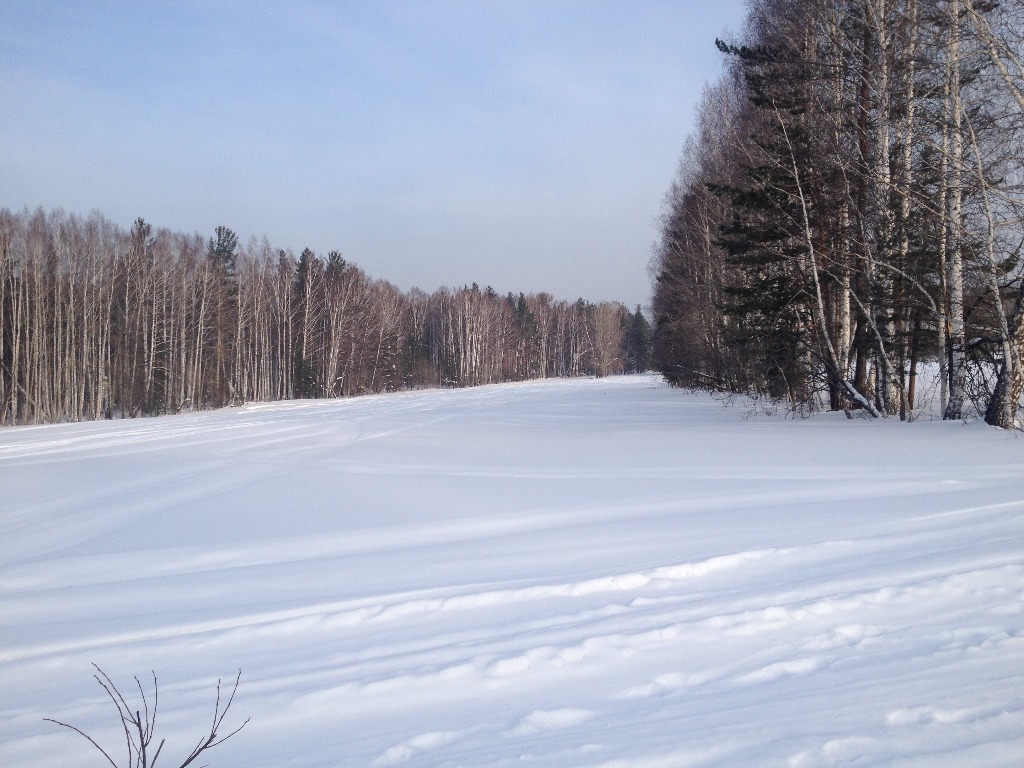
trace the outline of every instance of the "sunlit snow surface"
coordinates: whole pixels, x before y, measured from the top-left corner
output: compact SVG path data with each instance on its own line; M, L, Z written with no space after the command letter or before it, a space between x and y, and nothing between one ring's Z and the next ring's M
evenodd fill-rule
M176 766L209 727L217 677L243 679L226 725L252 719L239 735L207 755L210 766L629 766L1019 766L1024 764L1024 439L977 423L847 421L841 414L802 419L763 415L669 388L646 376L406 393L349 400L266 404L177 417L0 430L0 766L108 766L86 739L42 719L54 717L86 730L122 762L126 755L112 706L90 675L95 661L128 692L154 669L160 681L158 736L168 738L161 761Z

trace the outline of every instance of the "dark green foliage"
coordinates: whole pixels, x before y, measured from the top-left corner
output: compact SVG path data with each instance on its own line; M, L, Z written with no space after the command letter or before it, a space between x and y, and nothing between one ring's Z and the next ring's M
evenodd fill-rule
M208 251L210 259L228 275L234 275L236 264L236 251L238 244L238 237L230 228L218 225L215 229L215 237L209 240Z
M625 362L625 373L638 373L647 371L650 366L651 331L649 323L638 305L634 313L626 313L624 319L623 346L622 355Z

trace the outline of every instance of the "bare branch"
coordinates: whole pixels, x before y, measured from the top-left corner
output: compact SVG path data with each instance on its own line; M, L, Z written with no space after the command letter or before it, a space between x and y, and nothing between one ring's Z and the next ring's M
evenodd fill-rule
M94 677L117 708L120 721L126 740L128 755L124 768L154 768L166 741L162 738L151 761L147 749L154 738L158 701L158 684L156 675L153 671L153 709L149 708L147 695L138 677L134 677L142 702L142 708L131 709L113 681L101 668L94 664L97 673ZM238 728L219 738L218 733L227 715L239 686L241 674L239 670L230 696L221 710L221 681L218 680L213 719L209 734L201 739L179 768L185 768L204 752L223 743L241 731L249 722L248 717ZM76 732L85 738L102 753L113 768L121 768L93 738L79 728L51 718L43 719Z
M69 729L79 734L85 738L99 750L107 760L114 768L118 768L117 765L105 750L90 736L78 728L72 725L50 718L44 718L44 721L48 721Z

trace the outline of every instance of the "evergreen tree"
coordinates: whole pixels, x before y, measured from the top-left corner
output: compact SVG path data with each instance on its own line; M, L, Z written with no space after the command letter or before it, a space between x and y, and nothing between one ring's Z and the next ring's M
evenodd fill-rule
M638 304L634 313L626 312L623 319L623 343L622 356L625 362L624 369L625 373L640 373L649 370L651 335L650 326L639 305Z

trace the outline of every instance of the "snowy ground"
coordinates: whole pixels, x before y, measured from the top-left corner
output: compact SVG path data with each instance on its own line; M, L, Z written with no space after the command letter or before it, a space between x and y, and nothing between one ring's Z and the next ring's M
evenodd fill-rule
M91 732L123 762L111 706L90 676L95 661L127 690L154 669L160 680L159 733L169 741L159 764L174 768L210 724L216 679L243 676L228 725L252 718L241 734L207 755L214 768L276 766L629 766L1019 766L1024 764L1024 439L974 423L871 423L828 414L805 420L766 416L665 387L650 377L627 377L418 392L340 401L270 404L166 418L0 430L0 766L109 766L82 737L42 720L55 717Z

